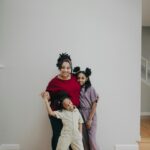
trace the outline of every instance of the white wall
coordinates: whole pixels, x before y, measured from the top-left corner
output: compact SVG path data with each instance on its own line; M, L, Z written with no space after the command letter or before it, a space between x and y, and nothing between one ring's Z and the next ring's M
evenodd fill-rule
M0 64L6 65L4 69L0 71L0 144L5 143L20 144L22 150L39 150L43 149L48 150L50 145L50 130L49 123L45 109L39 94L46 86L50 78L57 73L56 65L56 60L60 52L67 52L71 55L74 65L82 65L83 69L86 66L91 67L93 71L92 80L93 84L96 88L101 98L98 108L98 128L97 137L102 150L113 150L116 144L135 144L139 137L140 121L140 68L141 26L141 4L140 0L98 0L86 1L76 0L72 1L68 0L59 1L47 0L0 0L1 21L0 34L1 38L0 49Z

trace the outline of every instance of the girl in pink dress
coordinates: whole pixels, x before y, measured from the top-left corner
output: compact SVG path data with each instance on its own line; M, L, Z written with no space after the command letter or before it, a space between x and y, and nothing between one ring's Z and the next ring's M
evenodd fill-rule
M75 69L74 67L74 71L77 77L77 79L81 86L80 97L80 107L79 109L82 115L84 122L85 122L83 126L83 139L84 149L87 150L98 150L98 148L96 142L96 129L97 125L96 108L98 100L98 96L94 88L92 86L89 77L91 74L91 69L87 68L83 71L80 70L80 67L76 67Z

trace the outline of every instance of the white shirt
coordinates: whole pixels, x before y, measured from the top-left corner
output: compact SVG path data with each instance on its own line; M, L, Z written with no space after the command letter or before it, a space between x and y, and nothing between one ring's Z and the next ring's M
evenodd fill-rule
M72 111L66 110L64 108L61 112L61 110L59 111L55 111L56 117L62 120L63 126L63 130L62 128L61 134L64 134L69 132L70 134L70 132L73 133L78 133L79 131L79 123L83 123L83 120L81 115L78 109L76 108Z

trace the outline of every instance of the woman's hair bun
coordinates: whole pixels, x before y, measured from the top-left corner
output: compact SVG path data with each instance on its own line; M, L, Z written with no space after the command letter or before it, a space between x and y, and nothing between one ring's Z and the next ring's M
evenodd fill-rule
M90 68L86 68L85 71L87 77L89 77L91 74L92 73Z
M62 64L64 60L68 60L71 64L71 59L70 55L69 55L66 53L62 53L60 54L59 55L59 59L58 57L56 66L60 69Z

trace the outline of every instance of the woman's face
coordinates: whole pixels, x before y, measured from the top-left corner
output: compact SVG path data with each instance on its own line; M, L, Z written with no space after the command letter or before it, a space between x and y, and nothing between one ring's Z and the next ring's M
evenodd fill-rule
M63 63L60 70L60 74L62 78L66 78L70 76L71 72L71 67L69 63L67 62L63 62Z
M72 110L73 109L73 105L72 101L68 98L65 98L63 101L63 107L67 110Z
M83 86L87 80L87 78L83 73L79 73L77 79L81 86Z

